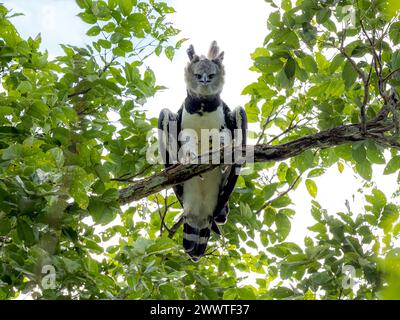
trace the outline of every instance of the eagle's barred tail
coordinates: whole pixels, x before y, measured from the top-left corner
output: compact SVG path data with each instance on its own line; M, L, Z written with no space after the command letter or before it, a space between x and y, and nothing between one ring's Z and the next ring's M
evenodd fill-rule
M193 261L197 261L204 255L207 245L208 240L210 236L210 227L207 227L200 229L193 227L187 223L185 223L183 233L183 246L186 251Z

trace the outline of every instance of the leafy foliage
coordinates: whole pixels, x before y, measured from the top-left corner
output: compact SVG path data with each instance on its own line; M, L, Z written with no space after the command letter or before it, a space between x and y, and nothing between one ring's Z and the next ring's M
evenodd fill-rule
M180 216L180 208L174 196L167 192L158 193L122 208L118 202L118 189L132 183L136 178L148 176L162 169L146 164L145 155L151 139L146 134L156 126L155 119L147 119L144 109L146 99L164 88L156 84L155 73L144 64L148 55L164 53L171 60L185 39L173 44L171 38L179 33L166 19L174 10L165 3L157 1L115 0L77 0L80 18L88 24L87 35L94 38L92 44L82 48L63 44L64 55L52 60L40 48L41 37L22 39L10 21L10 12L0 4L0 68L2 89L0 93L0 298L14 298L25 292L36 298L79 299L357 299L399 298L399 250L393 246L400 234L399 206L378 189L372 179L375 165L385 165L384 174L398 173L400 166L395 129L391 134L390 152L384 152L385 145L375 139L305 152L286 161L255 163L253 172L240 177L230 202L231 212L221 238L214 238L206 256L197 264L190 262L181 249L182 233L173 229ZM250 122L260 126L257 136L258 142L276 145L345 124L374 119L388 102L382 78L397 92L400 84L396 70L400 65L398 50L400 26L386 0L360 1L355 6L352 1L317 0L268 1L273 10L268 19L269 32L263 46L254 50L252 71L259 73L258 81L247 86L242 92L250 98L245 107ZM334 214L328 212L317 202L318 188L315 178L324 175L328 167L336 166L341 174L346 164L364 181L365 207ZM308 230L313 234L301 243L288 242L287 238L294 227L291 222L296 212L289 193L303 182L312 199L311 214L315 222ZM45 286L44 266L53 266L56 272L55 286ZM390 110L389 121L397 121L397 110ZM380 60L373 58L372 47L379 51ZM250 274L254 280L253 284L243 284Z

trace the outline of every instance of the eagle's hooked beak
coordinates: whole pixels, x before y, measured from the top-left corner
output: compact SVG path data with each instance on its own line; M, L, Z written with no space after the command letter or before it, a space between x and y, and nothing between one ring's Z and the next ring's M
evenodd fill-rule
M212 77L213 76L206 73L204 73L200 76L202 77L198 80L204 85L206 85L211 82Z

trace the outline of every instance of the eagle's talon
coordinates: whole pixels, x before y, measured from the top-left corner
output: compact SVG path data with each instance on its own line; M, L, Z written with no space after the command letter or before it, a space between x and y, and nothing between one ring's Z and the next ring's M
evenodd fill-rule
M190 151L186 151L184 157L182 159L181 163L184 164L190 164L194 162L194 161L197 157L195 153Z

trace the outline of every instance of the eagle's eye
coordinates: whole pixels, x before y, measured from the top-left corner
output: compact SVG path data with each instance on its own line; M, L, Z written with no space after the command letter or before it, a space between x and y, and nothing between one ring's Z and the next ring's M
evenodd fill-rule
M209 79L213 79L215 76L215 74L209 74L208 77Z
M202 75L200 74L194 74L194 75L199 81L202 77Z

